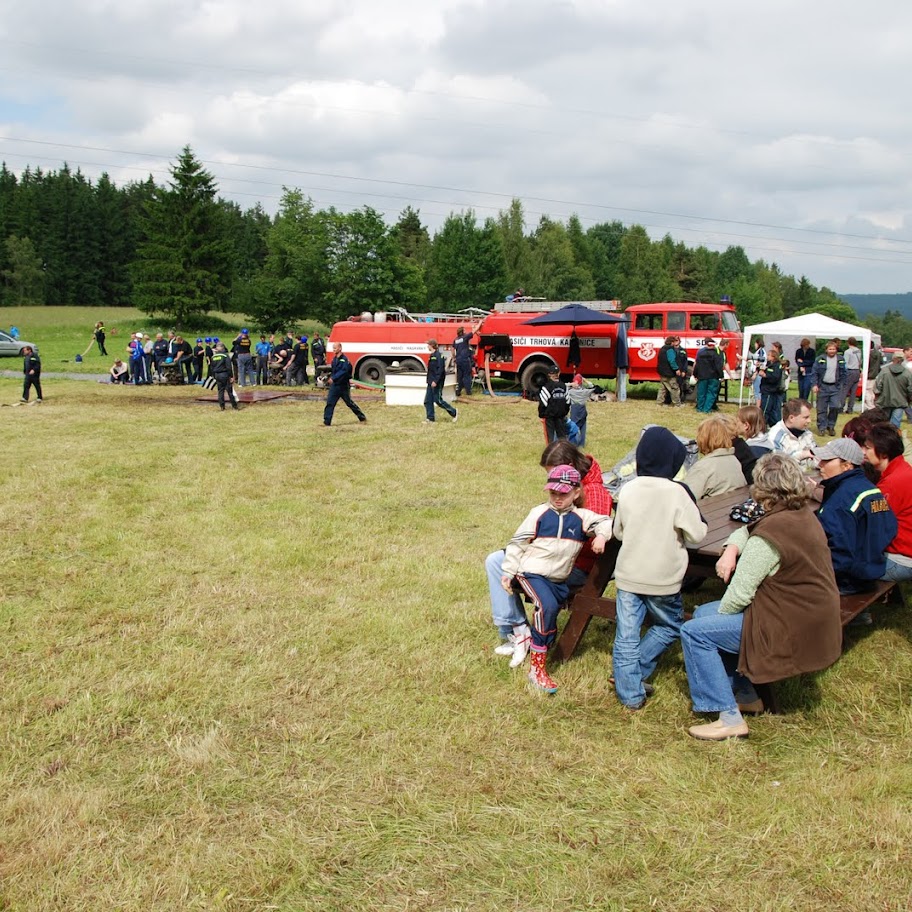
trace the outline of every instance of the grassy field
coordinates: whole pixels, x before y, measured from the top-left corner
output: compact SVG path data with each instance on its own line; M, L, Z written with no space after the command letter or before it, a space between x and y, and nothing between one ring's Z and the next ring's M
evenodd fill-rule
M523 673L496 656L482 563L542 497L541 430L531 403L477 399L462 407L459 422L424 425L422 408L393 408L356 393L370 421L363 427L340 405L333 429L320 428L322 402L278 402L224 413L182 388L117 388L88 382L47 380L43 406L3 409L0 610L0 910L578 910L783 910L904 912L912 906L912 614L884 608L873 627L850 635L846 654L832 669L781 687L785 715L753 719L748 742L698 744L685 734L692 721L680 649L665 656L648 709L634 716L620 710L610 686L612 626L596 618L574 659L553 672L561 690L552 698L529 693ZM642 399L591 406L589 448L606 469L629 449L643 424L674 419L676 431L692 433L699 417L690 409L664 411ZM22 334L55 352L51 331L21 321ZM19 382L0 379L0 403L18 400Z
M139 331L149 333L154 340L156 332L166 332L173 327L165 320L152 318L133 308L50 307L0 308L0 330L7 331L11 325L18 326L21 338L38 345L44 371L80 373L107 373L116 356L126 360L130 334ZM240 329L248 326L242 314L214 314L203 331L187 331L182 334L193 344L197 337L218 336L224 341L234 338ZM106 349L110 357L102 356L93 340L94 326L99 320L104 322L107 330ZM324 325L307 320L296 329L309 336L316 330L325 331ZM15 369L22 366L16 359L4 358L0 360L0 369ZM75 360L76 354L84 355L82 363Z

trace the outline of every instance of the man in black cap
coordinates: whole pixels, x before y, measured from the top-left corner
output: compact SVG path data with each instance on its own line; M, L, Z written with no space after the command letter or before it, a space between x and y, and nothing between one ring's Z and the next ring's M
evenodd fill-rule
M556 363L552 363L548 370L548 378L539 391L539 399L538 412L540 419L544 420L546 436L549 442L568 437L567 418L570 408L567 392L566 385L560 381L560 369Z

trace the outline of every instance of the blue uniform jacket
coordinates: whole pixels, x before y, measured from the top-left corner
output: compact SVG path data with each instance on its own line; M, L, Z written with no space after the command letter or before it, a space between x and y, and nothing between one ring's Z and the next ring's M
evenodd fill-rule
M339 388L343 388L349 386L352 375L352 367L348 358L342 352L333 358L331 365L331 379L333 384Z
M823 501L817 515L826 534L837 584L842 592L863 590L873 580L881 578L885 571L884 552L896 536L898 527L896 518L881 491L868 480L860 467L823 481Z
M817 357L814 363L814 386L820 386L823 382L827 367L827 357L825 353ZM841 354L837 354L837 372L836 383L841 386L844 382L846 378L846 372L845 361Z
M445 360L442 354L438 350L433 352L429 356L426 381L428 385L436 383L438 387L443 385L445 377Z

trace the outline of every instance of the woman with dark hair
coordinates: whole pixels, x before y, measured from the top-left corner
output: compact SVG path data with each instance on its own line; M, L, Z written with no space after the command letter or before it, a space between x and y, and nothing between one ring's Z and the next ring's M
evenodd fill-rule
M741 713L762 711L762 703L753 686L828 667L840 656L842 641L840 604L825 534L814 514L806 508L808 490L800 463L785 454L773 453L760 458L755 468L752 495L765 511L764 515L731 535L716 566L717 575L729 585L721 601L704 604L682 628L681 637L693 708L696 713L719 712L718 721L689 728L689 734L697 739L714 741L748 737L749 731Z
M511 656L510 667L517 667L525 660L530 643L527 637L517 637L515 631L528 623L520 597L504 590L501 584L504 550L499 550L488 555L484 564L489 585L493 622L498 628L502 642L494 650L497 655ZM544 448L539 465L547 471L559 465L571 465L581 476L581 497L576 504L601 515L611 515L612 499L604 485L600 466L593 456L585 454L576 446L565 439L557 439ZM573 568L566 584L572 589L582 586L594 563L596 556L587 540L577 557Z
M795 354L795 362L798 378L798 398L809 399L814 378L814 364L816 357L816 352L808 338L803 338Z
M883 579L899 581L912 580L912 468L904 457L904 441L891 423L873 425L863 445L865 462L880 473L878 484L897 520L898 530L895 538L885 551L886 569Z

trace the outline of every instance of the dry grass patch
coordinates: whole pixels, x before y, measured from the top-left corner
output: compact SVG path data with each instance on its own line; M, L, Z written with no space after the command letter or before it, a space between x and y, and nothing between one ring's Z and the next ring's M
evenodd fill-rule
M344 410L332 431L320 430L321 402L276 403L224 414L182 390L118 390L87 383L49 382L44 407L6 411L8 446L0 455L4 499L0 527L6 545L0 614L4 685L0 696L0 909L555 910L906 910L912 889L910 846L912 626L908 613L888 609L873 629L859 633L833 670L783 686L787 715L757 719L748 743L701 746L684 734L692 719L680 651L665 656L648 711L632 716L620 710L608 685L613 628L596 619L575 658L554 673L562 689L554 699L531 695L522 676L495 655L482 559L505 541L541 493L541 430L531 404L466 403L457 424L422 425L423 411L368 404L365 428ZM646 400L598 404L590 410L590 447L606 469L630 448L641 425L674 417L687 434L698 424L692 411L663 412ZM14 381L0 381L0 398L16 395Z

